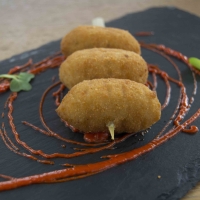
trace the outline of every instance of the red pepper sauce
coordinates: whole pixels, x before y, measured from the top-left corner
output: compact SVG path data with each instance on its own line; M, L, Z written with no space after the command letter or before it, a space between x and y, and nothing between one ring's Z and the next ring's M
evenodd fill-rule
M7 181L0 182L0 190L8 190L23 186L39 183L49 183L67 181L81 178L99 173L115 166L134 159L156 148L160 145L176 135L182 131L189 133L196 133L199 129L195 126L191 125L200 115L200 109L198 108L196 112L189 119L184 122L182 122L187 113L192 105L197 89L197 82L194 73L200 74L197 70L193 69L189 63L187 57L180 53L162 45L140 43L142 47L158 53L169 61L178 73L178 80L172 78L167 73L163 71L157 66L148 63L149 71L153 77L153 83L148 82L147 85L156 91L157 85L157 76L159 76L164 82L166 86L166 93L164 102L162 104L162 109L165 109L168 105L170 100L171 88L170 83L173 82L180 88L180 93L175 110L170 119L163 128L152 141L145 145L136 149L123 153L111 155L106 155L102 157L107 159L100 162L83 165L64 164L62 165L68 168L41 174L19 178L10 177L5 175L0 175L3 178L7 179ZM25 121L22 123L50 137L53 137L64 142L88 147L90 148L74 148L75 152L70 154L64 154L58 153L48 154L40 150L36 150L29 146L21 140L16 128L12 114L14 109L13 103L17 98L17 93L11 93L6 103L8 107L8 112L3 114L8 116L10 126L15 137L16 147L9 137L6 132L4 123L2 123L2 130L0 130L0 134L5 144L11 151L27 158L29 158L45 164L53 164L53 161L49 161L50 158L70 158L98 152L107 149L113 148L116 144L126 140L128 138L134 134L126 134L117 138L113 141L107 142L102 142L108 139L108 135L104 133L100 134L100 133L92 135L88 133L84 136L86 141L93 142L101 141L100 145L74 141L61 137L59 134L52 131L47 124L43 115L43 105L47 95L54 87L61 86L53 95L56 99L56 105L58 106L60 102L60 95L63 91L64 87L58 82L51 86L43 93L39 107L40 116L40 120L45 130L39 128L28 122ZM18 72L25 69L35 74L41 73L50 68L59 66L65 57L56 55L56 56L44 59L44 60L36 64L30 63L30 68L24 67L19 68L19 67L14 68L12 72ZM177 65L173 61L170 56L177 58L186 64L193 73L194 83L194 88L192 96L189 99L186 92L185 86L182 81L181 73ZM27 154L19 152L20 146L31 152ZM173 121L174 127L166 133L164 134L165 130ZM0 88L6 88L4 80L0 84ZM39 156L45 159L44 160L40 160L36 157ZM4 92L9 88L0 90L0 91ZM148 35L145 33L140 33L140 35Z
M95 143L104 142L108 141L108 139L110 135L108 133L104 132L100 133L102 132L98 133L84 133L84 140L89 143Z
M154 35L154 32L151 31L147 32L146 32L142 31L144 32L139 32L135 33L135 36L150 36Z

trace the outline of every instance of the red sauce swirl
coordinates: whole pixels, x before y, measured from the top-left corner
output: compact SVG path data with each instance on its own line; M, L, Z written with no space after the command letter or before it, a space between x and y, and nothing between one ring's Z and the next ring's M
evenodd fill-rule
M164 46L165 45L147 44L141 42L141 46L166 58L176 71L178 75L178 80L171 77L164 71L157 66L148 63L149 72L153 78L153 82L148 81L147 86L156 91L158 84L157 77L161 78L165 84L166 88L165 95L165 99L162 103L162 110L166 108L169 104L171 95L171 83L176 84L180 89L180 93L177 105L170 119L163 128L152 141L145 145L136 149L123 153L111 155L106 155L101 158L106 158L108 159L95 163L82 165L64 164L62 165L68 168L55 171L19 178L12 177L5 175L0 175L3 178L7 180L0 183L0 190L7 190L38 183L49 183L67 181L81 178L99 173L115 166L134 159L156 148L182 131L193 134L197 132L199 128L191 124L200 116L200 108L197 108L197 110L188 120L184 121L184 119L191 107L195 99L194 97L197 91L197 82L194 74L200 75L200 72L192 68L188 61L187 57L181 53ZM56 106L58 106L65 88L59 81L48 88L46 90L42 95L39 107L40 113L39 117L44 129L42 129L28 122L23 121L23 124L32 128L47 136L52 137L63 142L79 145L82 147L80 148L74 148L75 152L70 154L65 154L56 152L49 154L41 150L36 150L21 140L20 135L17 131L13 116L14 109L13 102L17 100L18 96L17 93L11 93L5 104L8 108L7 112L3 111L2 118L7 117L13 134L15 138L15 144L8 135L5 126L3 122L0 131L0 135L7 148L19 155L36 161L45 164L54 164L54 162L48 159L57 158L70 158L98 152L107 149L112 149L117 144L125 140L134 134L125 134L118 137L113 141L108 141L108 133L96 133L98 134L86 133L84 136L85 140L92 143L79 142L67 139L54 132L47 124L43 115L43 107L47 94L54 88L60 86L53 94ZM40 62L35 64L30 60L24 66L16 66L8 72L12 74L22 71L28 71L35 74L41 73L51 68L58 67L63 61L65 57L59 54L47 58ZM172 57L177 58L187 65L190 71L192 71L194 83L193 95L189 98L187 94L185 86L182 80L180 69L171 58ZM9 81L2 79L0 81L0 92L6 92L9 88ZM19 152L19 147L25 148L30 153ZM136 35L143 36L151 35L146 32L141 32ZM172 129L166 132L166 130L172 122L174 124ZM43 159L37 159L38 154ZM99 141L102 143L96 144L94 143ZM75 128L74 131L78 131ZM67 126L69 126L65 121Z

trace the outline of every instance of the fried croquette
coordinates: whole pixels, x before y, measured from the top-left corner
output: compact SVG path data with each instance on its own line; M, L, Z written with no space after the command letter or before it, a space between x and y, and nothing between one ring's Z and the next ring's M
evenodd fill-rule
M133 52L119 49L95 48L90 49L80 50L70 55L61 65L59 71L59 76L61 81L64 85L70 89L72 87L78 83L84 80L88 80L102 78L111 78L128 79L145 84L147 80L148 74L148 70L147 65L143 58L140 55Z
M79 50L98 47L109 48L113 48L122 49L126 50L133 51L139 54L141 53L140 46L138 42L128 31L116 28L105 27L91 26L87 25L89 26L79 26L70 32L62 39L61 44L61 50L64 55L67 56L78 50Z
M115 134L124 132L131 133L147 129L149 127L160 119L161 111L161 106L155 92L150 90L147 86L127 79L116 79L110 78L108 79L96 79L84 81L74 86L66 95L57 109L57 114L64 120L77 129L82 132L90 132L94 133L101 132L109 132L108 128L110 123L115 129Z

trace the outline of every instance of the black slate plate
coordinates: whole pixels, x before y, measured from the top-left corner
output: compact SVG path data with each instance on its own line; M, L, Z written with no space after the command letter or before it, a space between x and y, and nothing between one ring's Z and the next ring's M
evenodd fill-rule
M200 137L199 133L192 135L188 135L180 132L176 137L149 153L137 159L93 176L86 178L74 181L55 184L46 184L34 185L0 193L0 199L74 199L72 200L93 199L99 200L106 199L125 200L134 199L141 200L148 199L150 200L179 199L197 183L200 179L200 147L199 143ZM156 35L148 37L138 37L139 40L143 40L149 43L161 43L183 53L189 57L194 56L199 57L200 31L200 18L180 10L171 8L154 8L141 12L127 15L121 18L111 21L105 25L110 26L117 27L129 30L133 34L139 31L154 31ZM20 138L36 149L42 149L48 153L73 151L70 144L64 150L61 146L63 142L43 135L21 124L21 120L26 120L42 128L42 126L38 118L38 104L42 93L52 82L52 76L57 74L57 68L41 74L32 81L33 87L32 91L27 93L21 92L18 99L15 103L15 109L13 114L15 119L15 123L20 134ZM63 168L59 164L67 162L78 163L85 163L98 161L101 153L82 157L70 160L59 159L55 159L56 164L53 166L40 164L28 159L18 156L6 148L1 139L0 142L0 173L15 177L22 177ZM7 60L0 62L0 74L5 73L13 66L23 64L30 58L37 62L59 50L59 45L60 41L55 41L34 50L13 57ZM144 145L153 138L169 119L177 102L178 93L179 89L173 84L172 98L169 107L163 111L161 120L153 126L150 132L144 137L144 141L138 141L133 138L119 146L116 151L121 152ZM52 99L49 96L44 108L45 118L50 126L60 134L69 138L81 140L82 136L79 134L74 134L62 124L55 113ZM146 50L142 50L142 54L147 61L151 63L158 64L171 75L176 78L176 74L171 66L166 60L157 55ZM193 85L191 73L186 66L177 61L183 74L183 79L187 86L188 95L191 95ZM162 102L163 96L165 90L161 80L158 89L158 96ZM188 116L193 113L199 108L198 93L196 99ZM5 100L8 96L8 92L0 95L0 110L2 110ZM199 119L193 124L198 125L200 121ZM106 151L102 154L107 154L112 151ZM198 86L200 81L198 76ZM27 152L21 148L22 152ZM6 131L10 132L9 127ZM160 175L161 179L156 178Z

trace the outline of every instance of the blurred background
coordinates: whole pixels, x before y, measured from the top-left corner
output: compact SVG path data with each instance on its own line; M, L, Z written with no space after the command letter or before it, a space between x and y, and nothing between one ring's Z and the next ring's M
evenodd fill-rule
M129 13L141 11L152 7L171 6L176 7L194 14L200 16L200 0L108 0L55 0L42 0L38 1L32 0L0 0L0 60L2 60L23 52L29 50L36 48L48 42L62 38L65 34L78 25L85 24L91 24L91 20L96 17L103 17L107 21L117 18Z

